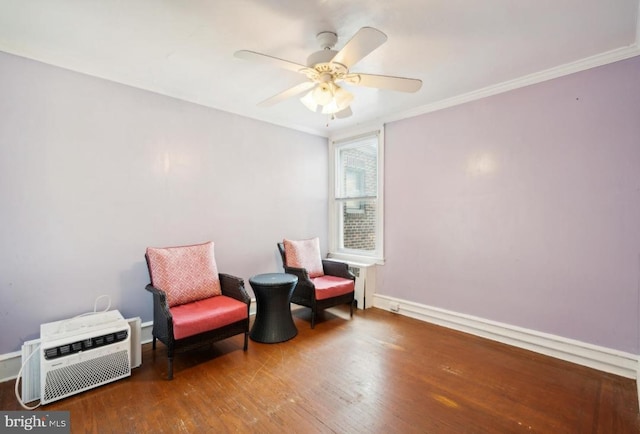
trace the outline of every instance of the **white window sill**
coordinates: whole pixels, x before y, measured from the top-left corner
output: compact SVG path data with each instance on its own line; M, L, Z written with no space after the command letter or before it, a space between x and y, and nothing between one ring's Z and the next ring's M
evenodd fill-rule
M330 259L347 262L351 265L374 265L372 264L380 265L384 265L384 259L370 256L356 255L352 254L340 253L329 253L326 258Z

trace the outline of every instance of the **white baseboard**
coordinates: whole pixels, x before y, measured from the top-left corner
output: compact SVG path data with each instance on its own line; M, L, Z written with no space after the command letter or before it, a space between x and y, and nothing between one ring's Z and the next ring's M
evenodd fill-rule
M406 316L507 344L606 372L633 379L640 379L640 363L639 356L566 338L496 322L473 316L458 313L390 297L376 294L374 298L374 307L394 312ZM640 385L638 391L640 398Z
M0 382L8 381L16 378L21 366L21 351L17 351L10 353L0 355Z
M145 344L151 342L153 337L152 335L153 321L149 321L141 324L141 344Z

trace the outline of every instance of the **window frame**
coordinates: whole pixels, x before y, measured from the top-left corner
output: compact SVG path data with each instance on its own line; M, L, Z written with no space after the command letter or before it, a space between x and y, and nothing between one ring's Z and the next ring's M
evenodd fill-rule
M384 258L384 158L384 126L379 126L374 128L370 128L330 137L329 142L329 201L328 205L329 219L329 257L342 260L363 263L369 263L384 264ZM376 245L374 251L340 248L343 234L341 223L341 217L338 212L341 203L344 199L338 197L338 189L341 184L337 177L343 172L337 167L340 162L338 157L340 149L367 138L368 137L377 137L377 175L376 216L375 233Z

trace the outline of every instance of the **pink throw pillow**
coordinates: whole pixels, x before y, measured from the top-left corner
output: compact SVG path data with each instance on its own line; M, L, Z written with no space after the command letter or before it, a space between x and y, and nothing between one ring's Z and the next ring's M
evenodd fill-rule
M303 268L307 270L310 278L318 277L324 275L320 250L319 238L297 241L285 239L283 241L285 251L286 265L290 267Z
M163 248L147 248L147 255L149 263L151 281L152 285L166 293L169 307L180 305L222 294L221 287L214 255L214 245L212 241L207 243L195 245Z

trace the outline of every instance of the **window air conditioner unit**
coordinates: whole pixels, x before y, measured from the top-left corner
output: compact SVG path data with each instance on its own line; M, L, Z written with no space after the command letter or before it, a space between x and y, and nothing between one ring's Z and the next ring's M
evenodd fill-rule
M23 378L23 400L27 402L39 398L42 405L127 377L131 375L132 330L130 324L131 320L125 320L118 311L113 310L40 325L39 348L36 341L26 342L23 346L23 359L37 349L39 354L34 354L26 368ZM134 340L139 340L139 332L134 331ZM34 390L34 386L39 386L39 391Z

